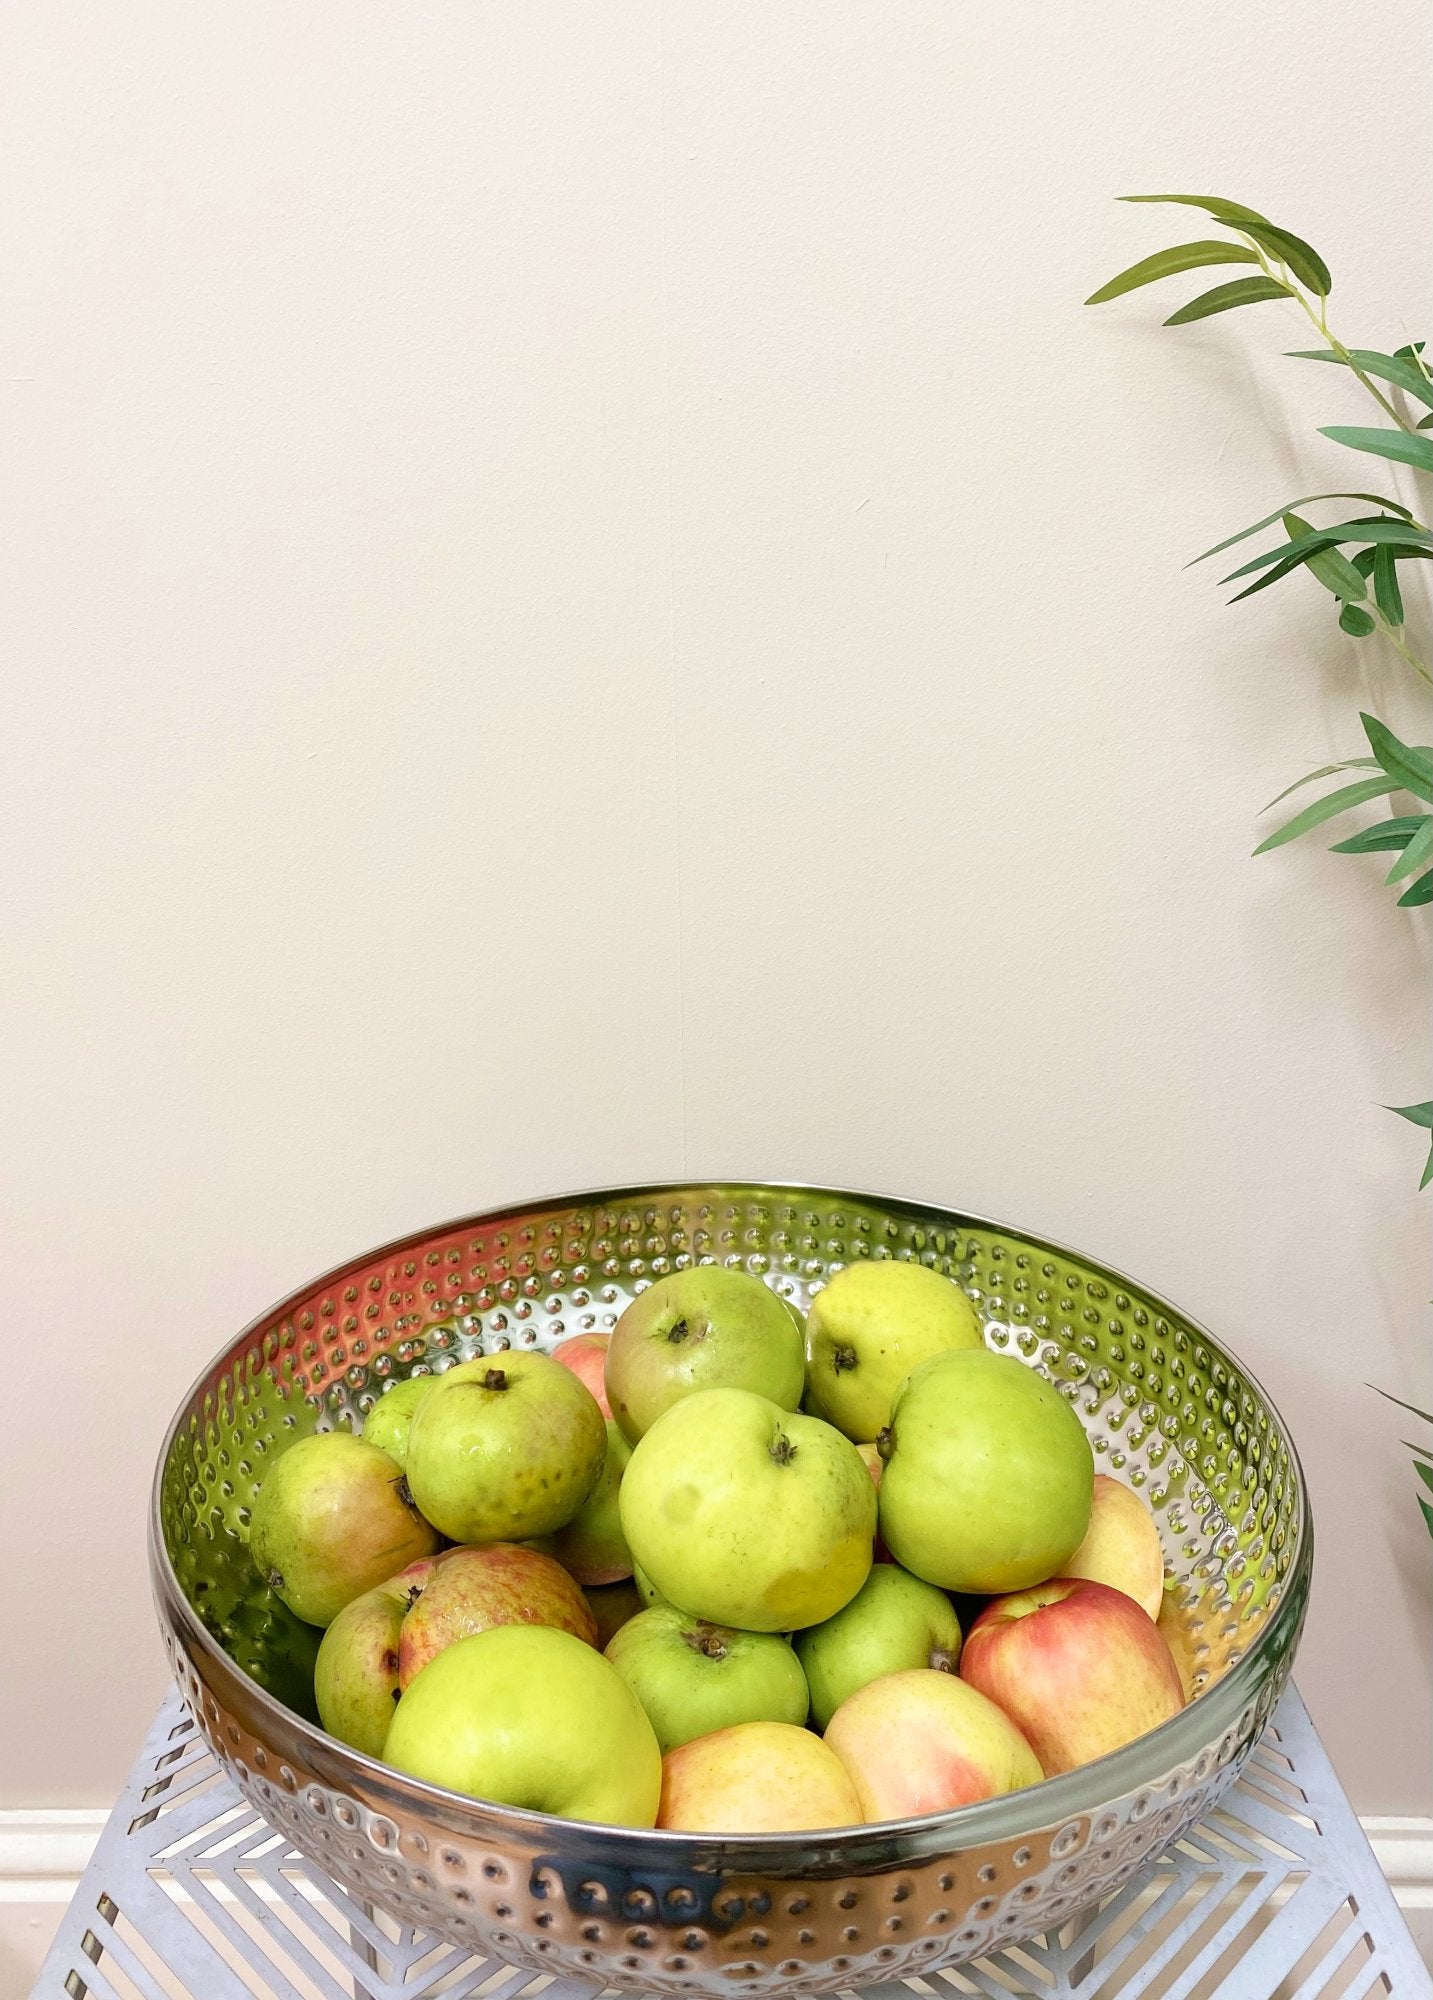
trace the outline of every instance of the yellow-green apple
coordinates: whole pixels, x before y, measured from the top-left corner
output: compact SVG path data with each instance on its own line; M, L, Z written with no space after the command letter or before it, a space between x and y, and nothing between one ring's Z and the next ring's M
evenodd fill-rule
M250 1555L263 1579L298 1617L316 1626L327 1626L345 1605L440 1546L440 1537L414 1504L403 1470L386 1453L343 1430L302 1437L282 1453L265 1477L253 1507L249 1532Z
M856 1791L841 1763L815 1734L787 1723L758 1721L738 1724L684 1744L663 1757L660 1828L726 1835L795 1831L859 1824L862 1817Z
M1164 1599L1164 1559L1158 1526L1149 1505L1132 1489L1106 1474L1095 1474L1089 1530L1075 1552L1060 1565L1061 1575L1100 1582L1121 1590L1134 1599L1151 1619L1158 1620Z
M802 1340L792 1309L755 1275L718 1266L697 1266L663 1276L632 1301L618 1320L607 1356L605 1378L611 1411L632 1443L638 1441L664 1411L694 1392L721 1387L744 1389L768 1398L784 1408L795 1409L802 1395L805 1368Z
M325 1630L314 1666L314 1689L319 1718L328 1733L371 1756L380 1757L400 1691L400 1640L404 1619L428 1579L436 1559L425 1557L345 1606Z
M552 1552L575 1579L584 1586L610 1584L632 1575L632 1562L621 1528L619 1513L619 1489L632 1448L617 1424L609 1419L606 1424L607 1444L603 1468L595 1488L576 1515L551 1538Z
M458 1640L497 1626L528 1624L561 1629L596 1647L596 1624L582 1591L567 1570L551 1556L521 1545L499 1543L449 1549L432 1561L425 1576L409 1592L409 1605L402 1623L399 1650L399 1686L405 1690L432 1658Z
M450 1539L457 1542L518 1541L549 1534L573 1519L601 1477L607 1446L605 1422L592 1394L572 1372L536 1351L516 1351L464 1362L438 1378L437 1388L419 1405L410 1430L406 1476L420 1510Z
M654 1825L661 1791L661 1752L641 1704L618 1672L592 1647L568 1632L541 1626L506 1625L459 1640L434 1658L403 1693L394 1712L383 1756L392 1767L434 1784L506 1805L588 1822L644 1828Z
M436 1386L439 1378L432 1375L421 1375L390 1383L364 1420L363 1439L385 1451L401 1468L406 1465L408 1439L413 1417L419 1405Z
M1043 1775L1035 1752L1012 1720L996 1705L963 1680L923 1666L885 1676L852 1693L831 1718L823 1740L842 1762L855 1787L865 1821L876 1822L947 1811L1039 1783Z
M659 1417L634 1449L620 1491L621 1524L636 1562L663 1598L699 1618L756 1632L786 1632L825 1620L851 1600L870 1571L877 1496L854 1444L817 1418L799 1416L746 1389L721 1388L686 1396Z
M605 1364L611 1337L608 1333L569 1335L551 1350L552 1358L575 1374L587 1387L597 1401L605 1419L611 1419L612 1413L605 1389Z
M639 1696L664 1753L693 1739L740 1723L767 1721L804 1725L809 1708L806 1680L788 1641L779 1635L741 1631L700 1621L670 1605L652 1607L626 1623L608 1644L605 1655Z
M823 1731L836 1711L855 1690L882 1676L918 1667L954 1674L961 1649L961 1627L946 1593L892 1564L875 1566L856 1597L829 1621L797 1633L794 1647L810 1689L812 1721Z
M954 1281L921 1264L884 1259L852 1264L839 1271L813 1300L806 1321L807 1406L856 1441L872 1439L889 1423L894 1402L904 1380L917 1366L946 1351L981 1348L981 1322L969 1298Z
M1124 1592L1098 1582L1056 1578L1032 1589L996 1599L977 1619L968 1634L961 1667L962 1678L1001 1706L1027 1736L1047 1776L1069 1771L1109 1753L1177 1714L1185 1704L1179 1674L1166 1642L1149 1616Z
M585 1586L583 1592L595 1622L598 1648L602 1650L621 1627L643 1609L643 1602L634 1580L629 1579L605 1586Z
M877 1441L886 1464L879 1489L881 1533L899 1564L944 1589L990 1595L1017 1590L1055 1575L1081 1542L1090 1522L1094 1456L1079 1419L1059 1391L1016 1358L979 1350L947 1352L923 1364L905 1381L888 1427Z
M644 1609L668 1602L634 1559L633 1564L633 1581Z

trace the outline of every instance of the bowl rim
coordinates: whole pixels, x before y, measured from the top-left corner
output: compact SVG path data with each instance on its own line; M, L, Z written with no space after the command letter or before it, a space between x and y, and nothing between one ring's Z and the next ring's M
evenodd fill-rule
M1014 1840L1060 1821L1097 1814L1113 1799L1160 1782L1221 1738L1264 1682L1302 1622L1313 1559L1313 1522L1304 1467L1282 1414L1259 1378L1199 1321L1144 1283L1087 1253L1021 1227L919 1198L795 1181L712 1177L601 1186L500 1204L406 1233L309 1279L249 1321L194 1378L166 1426L151 1484L148 1526L151 1579L161 1618L180 1628L184 1644L269 1721L298 1739L314 1771L350 1766L371 1797L387 1794L400 1810L422 1809L467 1832L507 1827L532 1838L553 1827L613 1846L613 1860L634 1859L638 1849L703 1858L723 1874L810 1873L823 1856L834 1870L849 1866L862 1846L869 1861L890 1849L930 1856ZM833 1828L724 1835L590 1822L494 1802L415 1778L345 1744L277 1699L233 1660L194 1612L170 1559L162 1528L161 1501L164 1471L190 1407L235 1351L316 1291L440 1236L541 1211L705 1194L734 1198L804 1196L884 1207L912 1219L1023 1238L1033 1247L1074 1261L1143 1297L1187 1326L1256 1391L1278 1430L1296 1476L1296 1543L1279 1602L1245 1653L1220 1679L1168 1720L1100 1758L1028 1787L947 1811Z

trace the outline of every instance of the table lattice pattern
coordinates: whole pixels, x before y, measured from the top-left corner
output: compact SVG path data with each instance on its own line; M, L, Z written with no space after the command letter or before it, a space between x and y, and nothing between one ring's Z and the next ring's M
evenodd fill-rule
M354 2000L469 2000L589 2000L599 1989L482 1961L358 1904L286 1843L234 1790L174 1694L163 1707L34 1988L34 2000ZM1299 1696L1290 1688L1243 1778L1209 1817L1115 1896L1054 1934L925 1979L864 1989L862 2000L951 2000L958 1995L1055 2000L1360 2000L1367 1994L1426 2000L1433 1987Z

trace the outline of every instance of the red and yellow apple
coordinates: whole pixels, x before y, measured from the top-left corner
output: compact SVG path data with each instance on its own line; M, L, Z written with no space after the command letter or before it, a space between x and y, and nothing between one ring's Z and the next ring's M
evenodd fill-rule
M1124 1592L1096 1581L1059 1578L992 1602L967 1634L960 1670L963 1679L1002 1708L1026 1735L1048 1777L1069 1771L1105 1755L1169 1719L1185 1706L1180 1677L1168 1646L1147 1613Z
M860 1824L862 1814L856 1790L837 1756L815 1734L789 1723L756 1721L739 1724L687 1742L663 1757L659 1828L728 1835L799 1831Z
M1158 1527L1149 1505L1129 1487L1106 1474L1095 1475L1089 1528L1078 1549L1061 1566L1061 1575L1104 1583L1132 1597L1153 1621L1159 1618L1164 1596L1164 1558Z
M612 1413L607 1397L604 1379L606 1360L611 1338L607 1332L569 1336L551 1350L552 1358L568 1369L582 1381L597 1401L604 1418L610 1421Z
M854 1784L865 1821L877 1822L951 1810L1041 1782L1042 1772L1035 1752L1015 1724L997 1705L961 1679L929 1667L919 1667L870 1681L842 1703L826 1728L824 1743L840 1760Z
M494 1627L518 1624L560 1628L595 1647L597 1626L582 1591L567 1570L553 1557L521 1545L497 1544L449 1549L430 1563L426 1575L411 1587L399 1643L399 1686L405 1690L429 1661L457 1640Z

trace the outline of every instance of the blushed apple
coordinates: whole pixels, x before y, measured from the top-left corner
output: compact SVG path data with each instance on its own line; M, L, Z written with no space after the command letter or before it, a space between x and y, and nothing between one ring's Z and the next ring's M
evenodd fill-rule
M596 1487L575 1516L551 1537L552 1552L575 1579L584 1586L610 1584L632 1575L632 1563L619 1520L619 1490L632 1449L616 1422L608 1419L606 1457Z
M994 1703L960 1678L928 1668L916 1668L875 1679L847 1698L830 1721L823 1740L842 1762L855 1787L865 1821L878 1822L947 1811L1039 1783L1043 1774L1035 1752L1012 1720Z
M787 1411L766 1398L741 1389L714 1389L684 1397L659 1417L635 1448L620 1490L620 1516L629 1547L647 1579L667 1601L709 1622L760 1632L786 1632L828 1619L854 1596L870 1571L876 1516L876 1493L855 1446L824 1422Z
M789 1643L778 1635L739 1631L698 1620L668 1605L647 1609L624 1625L607 1646L606 1655L639 1697L664 1752L691 1740L740 1723L763 1721L805 1724L809 1702L806 1680Z
M716 1388L738 1388L762 1395L786 1409L795 1409L804 1390L805 1368L802 1340L792 1309L755 1275L718 1266L697 1266L663 1276L635 1298L618 1319L607 1356L605 1380L612 1413L634 1444L669 1407L695 1392Z
M857 1262L839 1271L813 1299L805 1322L808 1406L855 1441L873 1439L890 1421L893 1404L904 1381L915 1368L939 1353L982 1347L981 1322L969 1298L955 1282L928 1267L912 1262L885 1259Z
M1083 1539L1090 1521L1094 1457L1080 1420L1060 1392L1019 1360L982 1349L944 1353L920 1366L901 1387L889 1426L877 1441L886 1464L879 1491L881 1532L898 1564L947 1590L988 1594L1019 1590L1056 1574Z
M394 1712L384 1752L385 1761L400 1771L452 1790L513 1807L584 1821L641 1828L654 1825L661 1793L661 1754L644 1710L624 1680L597 1650L567 1632L544 1626L506 1625L459 1640L434 1658L403 1693Z
M410 1428L406 1476L417 1504L430 1521L454 1542L522 1541L554 1532L573 1518L597 1484L606 1458L606 1426L594 1397L572 1372L538 1351L515 1351L467 1361L441 1375L433 1392L420 1403Z
M661 1800L657 1824L666 1829L726 1835L800 1831L859 1824L862 1815L855 1789L840 1761L819 1738L807 1730L783 1723L749 1721L691 1741L669 1752L663 1760Z
M859 1688L884 1675L921 1667L954 1674L961 1651L961 1626L948 1598L943 1592L892 1564L875 1566L854 1599L828 1621L798 1633L793 1644L810 1690L812 1719L816 1727L824 1730L837 1708Z
M1125 1592L1088 1580L1055 1579L1029 1590L997 1599L979 1616L967 1637L961 1668L962 1678L1001 1706L1027 1736L1047 1776L1069 1771L1109 1753L1177 1714L1185 1704L1179 1674L1168 1647L1150 1617Z
M579 1378L597 1401L604 1418L610 1421L612 1414L605 1388L605 1365L611 1337L607 1332L568 1336L551 1350L552 1358Z
M584 1586L583 1593L596 1625L596 1645L602 1651L618 1631L645 1607L634 1580L628 1579L604 1586Z
M399 1650L399 1687L405 1690L431 1659L460 1639L494 1627L516 1624L535 1625L563 1630L596 1647L596 1625L582 1591L567 1570L552 1557L521 1545L499 1543L449 1549L434 1559L415 1589L409 1588L409 1605L402 1623Z
M1164 1557L1158 1526L1149 1505L1132 1489L1108 1475L1095 1474L1089 1529L1077 1550L1061 1564L1061 1575L1100 1582L1121 1590L1139 1604L1151 1619L1158 1620L1164 1599Z
M329 1734L373 1757L381 1756L399 1692L400 1638L404 1619L430 1575L436 1559L425 1557L345 1606L324 1631L314 1668L314 1691L320 1722Z
M362 1439L388 1453L401 1468L406 1465L408 1439L412 1421L418 1407L437 1385L438 1377L428 1374L391 1382L364 1419Z
M414 1504L403 1471L386 1453L343 1430L301 1437L281 1454L264 1478L252 1511L249 1533L250 1556L263 1579L298 1617L316 1626L327 1626L344 1606L439 1546L440 1537Z

